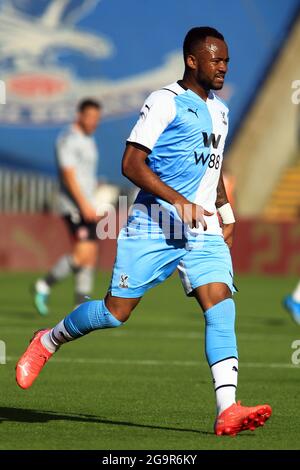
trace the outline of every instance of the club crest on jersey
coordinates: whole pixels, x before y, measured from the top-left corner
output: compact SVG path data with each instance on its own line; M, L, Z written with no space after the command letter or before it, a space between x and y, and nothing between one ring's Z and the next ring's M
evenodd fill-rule
M126 274L121 274L120 277L119 287L122 288L128 288L129 286L128 287L128 282L129 276Z
M221 110L222 119L222 123L227 126L228 124L227 120L226 119L226 113L222 111Z

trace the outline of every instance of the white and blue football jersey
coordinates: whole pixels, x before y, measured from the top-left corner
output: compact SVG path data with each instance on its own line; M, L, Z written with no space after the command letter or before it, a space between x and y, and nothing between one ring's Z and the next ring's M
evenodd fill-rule
M141 110L139 118L128 139L129 143L137 144L148 152L148 165L161 180L192 202L199 204L207 210L215 214L210 217L206 217L207 227L206 234L222 234L216 211L217 188L222 164L224 147L228 129L228 107L211 91L206 101L190 89L184 89L179 83L175 82L152 93L146 100ZM143 204L151 204L155 201L171 211L171 204L141 190L137 196L136 203ZM187 229L192 235L203 231L202 226L197 229Z

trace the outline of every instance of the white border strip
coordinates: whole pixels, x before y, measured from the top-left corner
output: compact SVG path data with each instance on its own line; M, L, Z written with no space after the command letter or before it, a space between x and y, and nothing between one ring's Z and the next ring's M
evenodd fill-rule
M6 104L6 86L4 81L0 80L0 104Z

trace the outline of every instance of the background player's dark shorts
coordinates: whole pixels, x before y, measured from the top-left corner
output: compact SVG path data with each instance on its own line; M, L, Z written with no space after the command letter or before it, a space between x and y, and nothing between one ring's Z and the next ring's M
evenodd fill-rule
M69 231L76 241L89 241L87 240L93 241L97 239L96 230L96 223L91 223L85 222L80 214L73 215L63 215L63 219L65 220L67 227Z

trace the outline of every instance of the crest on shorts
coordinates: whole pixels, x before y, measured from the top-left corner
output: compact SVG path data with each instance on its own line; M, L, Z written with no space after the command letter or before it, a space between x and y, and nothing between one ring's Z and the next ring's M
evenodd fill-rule
M119 287L122 288L126 288L130 287L128 285L128 280L129 276L126 274L121 274L120 277Z

